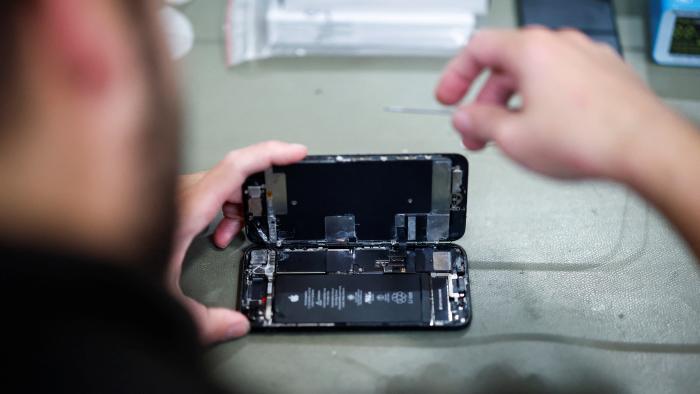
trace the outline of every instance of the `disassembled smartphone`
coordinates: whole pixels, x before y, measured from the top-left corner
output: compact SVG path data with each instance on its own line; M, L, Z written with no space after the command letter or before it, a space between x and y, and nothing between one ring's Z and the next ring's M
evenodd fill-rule
M465 231L467 194L468 162L463 156L450 154L422 154L418 155L352 156L311 156L297 164L271 169L248 178L243 187L247 237L255 244L244 253L241 266L238 309L250 319L253 329L333 328L459 328L468 326L471 314L467 256L463 248L447 242L461 238Z

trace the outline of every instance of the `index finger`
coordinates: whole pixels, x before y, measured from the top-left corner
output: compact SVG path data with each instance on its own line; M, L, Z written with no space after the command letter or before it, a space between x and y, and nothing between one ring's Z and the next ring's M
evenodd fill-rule
M275 165L285 165L294 163L303 159L307 153L307 149L304 145L284 143L277 141L268 141L231 152L227 157L209 172L202 180L202 187L214 201L210 201L210 206L221 206L224 202L241 203L241 187L246 178L255 173L263 171Z
M454 105L463 98L474 81L484 69L491 68L506 73L517 74L517 60L520 37L521 33L515 30L481 30L475 34L464 49L453 59L449 62L443 73L436 89L436 99L446 105Z

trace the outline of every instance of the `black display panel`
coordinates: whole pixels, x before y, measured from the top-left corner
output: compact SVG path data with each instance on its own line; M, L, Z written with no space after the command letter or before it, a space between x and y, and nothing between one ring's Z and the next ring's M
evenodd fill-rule
M355 215L357 240L388 240L393 236L391 231L395 215L399 213L418 212L431 212L432 161L422 161L390 162L375 161L371 162L339 163L332 165L317 163L310 163L283 169L287 179L287 202L295 201L295 205L290 204L287 215L279 219L277 231L285 231L296 239L313 240L325 238L324 218L328 216L351 214Z
M673 33L670 51L672 54L695 55L700 55L700 18L681 17L677 17Z
M458 239L465 233L466 217L468 163L463 156L448 154L435 155L333 156L312 156L297 164L274 168L269 172L252 175L244 185L244 209L246 213L246 233L254 243L320 242L329 240L339 230L350 230L346 235L353 241L390 241L405 237L407 241L445 241ZM397 222L404 220L405 234L397 229ZM405 219L396 217L405 214Z
M579 30L594 40L612 46L618 53L622 54L622 50L615 20L616 16L614 3L610 0L517 0L519 16L521 26L532 25L540 25L555 29L570 28Z

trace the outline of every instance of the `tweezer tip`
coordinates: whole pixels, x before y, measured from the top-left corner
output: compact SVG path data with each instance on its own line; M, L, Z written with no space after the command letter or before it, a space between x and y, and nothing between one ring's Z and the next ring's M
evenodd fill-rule
M396 106L384 106L383 108L385 112L390 112L399 113L404 112L404 109L402 107Z
M446 108L415 108L399 106L385 106L383 111L394 113L410 114L423 115L436 115L449 116L453 114L453 110Z

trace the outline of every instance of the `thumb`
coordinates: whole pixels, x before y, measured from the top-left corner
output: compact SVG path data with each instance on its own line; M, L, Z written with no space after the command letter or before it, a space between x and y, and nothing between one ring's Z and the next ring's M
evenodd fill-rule
M462 134L464 144L468 149L477 150L483 148L487 142L498 139L498 135L504 132L514 121L518 115L501 106L495 105L475 103L461 108L456 111L452 119L454 128Z
M224 308L206 308L206 318L199 320L201 336L204 343L209 344L228 340L243 336L250 330L250 326L248 318L238 312Z

